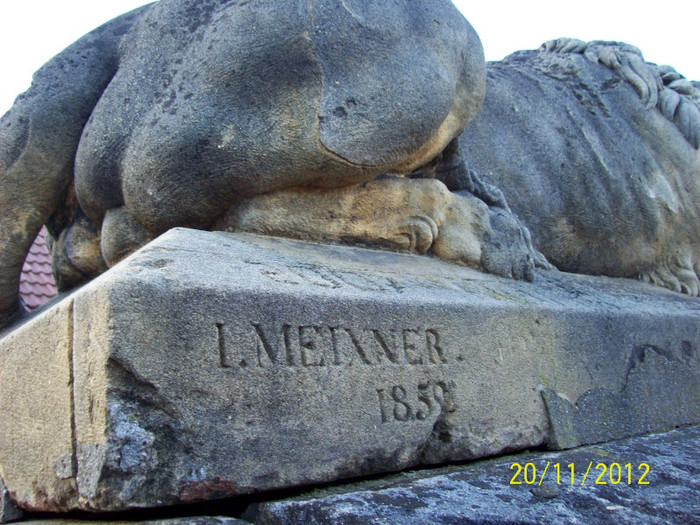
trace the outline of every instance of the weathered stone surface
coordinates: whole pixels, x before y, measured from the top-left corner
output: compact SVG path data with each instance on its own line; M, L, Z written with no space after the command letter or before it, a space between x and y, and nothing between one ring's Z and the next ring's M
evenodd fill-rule
M700 510L700 427L696 427L553 454L528 454L505 457L460 467L400 475L385 479L314 492L289 500L260 504L255 521L258 525L291 525L301 523L312 525L345 523L382 524L447 524L538 525L544 523L571 524L684 524L697 523ZM521 485L510 484L517 471L516 463L523 467L530 463L537 469L534 484L525 483L523 471L516 479ZM618 470L614 464L622 466L621 480L618 484ZM571 484L571 467L574 463L574 485ZM588 478L583 482L585 471L592 464ZM560 467L559 484L556 472L557 463ZM532 480L532 466L527 477ZM632 470L628 477L627 463Z
M692 372L687 365L697 358L687 341L682 341L675 354L653 345L643 345L636 348L630 357L624 388L618 392L604 387L592 389L579 397L574 406L570 401L551 390L545 388L543 395L549 416L551 431L549 446L554 449L572 448L584 444L598 443L700 421L700 388L685 388L684 385L691 386L698 381L697 372ZM652 395L654 400L647 403L640 403L639 399L649 399Z
M31 88L17 99L12 109L0 118L0 227L0 268L0 327L6 326L21 309L13 288L32 238L48 218L47 211L57 206L62 198L72 201L65 193L72 175L75 155L83 129L102 93L116 72L117 66L116 56L121 39L144 9L140 9L118 18L88 34L49 62L35 74ZM89 264L84 266L84 258L79 257L71 269L83 280L90 272ZM84 250L77 241L84 236L71 234L71 245L79 255ZM55 217L59 223L66 217L59 213ZM79 224L77 230L83 230L83 224Z
M103 25L58 55L35 75L33 84L0 122L0 329L14 321L19 309L18 281L23 259L42 223L56 236L54 260L60 283L70 287L87 280L174 226L208 229L244 199L280 191L352 189L385 173L408 173L439 161L444 150L476 114L484 97L485 64L482 46L474 30L449 0L386 2L382 0L280 0L270 2L159 0ZM314 240L328 230L293 232L293 237ZM383 209L383 201L362 203L366 216ZM401 240L410 234L406 227L390 236Z
M501 188L512 208L530 229L534 245L561 271L641 278L671 289L697 296L700 290L700 84L691 82L670 67L645 63L640 50L619 42L585 42L564 38L546 43L538 50L517 52L499 62L487 64L487 94L481 111L460 137L460 146L470 166L485 180Z
M39 322L28 325L4 337L0 346L0 405L2 409L0 420L0 477L4 478L13 499L29 509L52 510L77 505L75 479L73 450L72 385L73 326L72 303L69 299L43 313Z
M20 519L24 514L14 503L10 498L6 488L1 479L0 480L0 523L8 523Z
M650 427L700 421L696 402L700 380L700 301L636 282L541 271L534 284L506 280L429 258L244 235L175 229L11 334L2 344L0 407L15 407L17 398L27 407L12 416L35 424L4 427L10 443L22 443L26 434L37 443L51 442L38 457L33 449L0 443L0 466L15 500L30 508L79 508L103 510L172 504L324 482L430 464L475 458L557 441L541 391L575 402L603 389L626 401L625 408L649 415ZM687 401L676 422L659 399L661 395ZM63 331L52 331L61 352L47 353L43 338L60 316ZM658 372L649 348L661 355L669 370ZM611 410L609 425L621 425L627 416ZM597 414L580 410L581 417L600 418ZM589 437L577 430L576 441L585 442Z
M25 525L126 525L135 525L139 524L146 525L244 525L249 524L249 522L229 517L202 516L200 517L189 517L165 519L122 521L117 520L111 521L101 521L93 520L89 521L83 520L63 520L59 519L39 520L30 520L22 522Z

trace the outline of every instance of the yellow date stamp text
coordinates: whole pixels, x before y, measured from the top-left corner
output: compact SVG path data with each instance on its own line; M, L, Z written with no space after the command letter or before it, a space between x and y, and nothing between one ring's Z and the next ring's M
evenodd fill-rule
M532 462L524 463L512 463L510 467L512 474L509 485L534 485L541 486L545 478L554 482L558 485L565 484L573 486L598 485L617 485L621 484L634 485L649 485L648 476L652 468L646 463L641 463L637 465L630 463L607 463L590 461L584 468L577 469L574 463L565 464L548 462L539 468Z

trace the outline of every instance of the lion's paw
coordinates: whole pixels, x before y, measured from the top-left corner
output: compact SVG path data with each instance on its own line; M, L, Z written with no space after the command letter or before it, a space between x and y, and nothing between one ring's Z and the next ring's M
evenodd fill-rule
M482 248L481 262L484 269L491 273L519 280L533 281L535 273L535 261L537 254L532 245L528 231L509 210L490 206L489 211L490 230L485 233Z
M509 209L498 206L489 206L479 198L466 191L452 192L452 203L447 207L438 237L433 248L433 253L441 258L458 261L469 266L476 267L493 274L515 279L533 281L536 266L549 267L548 263L533 247L528 229L518 221Z
M424 214L413 215L401 221L391 238L391 242L397 250L413 253L423 254L427 252L433 244L438 235L438 226L431 216Z
M679 249L678 252L660 264L654 269L639 275L639 279L645 282L653 284L695 297L700 296L700 280L699 275L700 265L694 265L692 251L688 248L683 249Z

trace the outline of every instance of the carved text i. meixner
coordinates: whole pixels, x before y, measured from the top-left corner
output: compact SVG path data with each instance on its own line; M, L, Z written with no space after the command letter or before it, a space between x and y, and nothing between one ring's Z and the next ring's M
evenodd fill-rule
M217 324L217 330L221 367L229 368L304 367L377 366L393 365L412 366L435 366L447 364L448 358L442 337L436 328L411 329L389 329L359 328L343 326L301 325L286 324L277 326L251 322L245 333L238 333L223 324Z

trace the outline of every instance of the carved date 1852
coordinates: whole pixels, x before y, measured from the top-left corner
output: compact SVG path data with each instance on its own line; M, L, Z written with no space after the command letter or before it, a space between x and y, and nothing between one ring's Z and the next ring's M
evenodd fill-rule
M397 385L387 389L377 389L382 423L386 423L391 421L406 422L418 420L422 421L437 412L451 412L455 410L452 392L444 381L422 383L413 388L407 388L402 385Z

